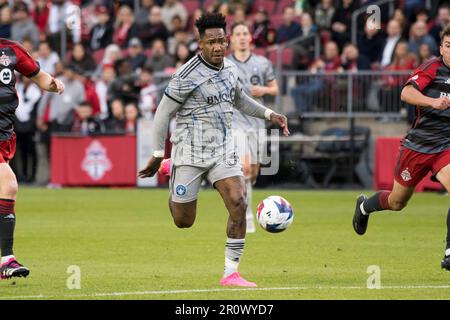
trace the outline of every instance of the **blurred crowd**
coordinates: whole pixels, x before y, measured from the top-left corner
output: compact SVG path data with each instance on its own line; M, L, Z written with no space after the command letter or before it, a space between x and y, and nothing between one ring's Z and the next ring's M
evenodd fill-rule
M46 145L49 151L49 138L52 133L59 132L87 135L94 134L135 134L137 119L141 117L151 118L155 111L164 85L159 76L168 76L197 53L198 47L194 22L205 10L220 12L226 16L229 28L233 22L246 22L252 33L255 51L275 61L270 52L275 47L292 41L292 54L283 67L298 70L309 70L313 73L344 70L409 70L439 53L439 33L450 21L449 1L431 1L431 7L427 7L425 0L395 0L395 11L390 17L388 7L381 7L381 28L372 28L363 14L358 22L357 44L351 44L351 18L354 11L361 6L376 2L369 0L227 0L140 0L138 9L134 0L71 0L0 0L0 36L20 42L40 64L41 68L64 81L67 90L61 95L43 93L28 79L21 77L17 87L20 104L18 109L16 126L20 167L18 178L23 181L33 181L35 176L36 142ZM320 58L316 58L313 38L317 35L320 39L321 47Z

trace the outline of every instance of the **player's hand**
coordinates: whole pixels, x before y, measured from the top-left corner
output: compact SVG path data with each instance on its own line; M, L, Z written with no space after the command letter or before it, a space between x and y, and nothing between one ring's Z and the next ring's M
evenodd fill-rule
M164 158L163 157L159 158L152 156L147 164L145 168L140 171L139 170L138 177L141 178L145 178L154 176L155 174L159 169Z
M57 94L61 94L63 93L65 89L65 84L64 86L63 82L58 79L54 78L52 78L50 85L50 90L48 91L59 93Z
M260 97L266 94L266 92L265 87L259 86L251 86L250 91L251 95L254 97Z
M279 125L283 130L283 135L285 136L289 136L290 134L288 127L288 124L286 116L278 114L274 112L270 115L270 121L275 124Z
M443 97L441 98L433 99L431 103L431 107L440 110L445 110L449 108L450 106L450 99L447 97Z

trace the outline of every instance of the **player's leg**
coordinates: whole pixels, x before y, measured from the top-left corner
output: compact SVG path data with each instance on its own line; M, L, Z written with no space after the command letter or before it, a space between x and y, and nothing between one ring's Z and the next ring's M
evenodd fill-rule
M433 172L436 179L443 185L449 195L450 193L450 149L439 154L433 166ZM450 270L450 208L447 208L447 227L446 248L444 257L441 263L441 267Z
M447 227L446 248L444 258L441 263L441 267L450 270L450 208L448 208L447 219ZM438 172L436 176L437 180L444 186L448 194L450 194L450 164L448 165L447 165Z
M197 197L203 175L205 170L200 168L188 166L181 166L177 167L173 166L171 172L170 183L170 189L169 206L175 225L180 228L188 228L192 226L196 217L196 213Z
M245 244L246 224L246 207L247 209L245 182L242 171L241 165L237 159L233 162L223 163L216 166L209 171L208 178L213 185L219 192L229 213L226 233L227 237L225 253L224 277L220 280L220 285L229 286L238 286L253 287L257 285L246 280L241 277L238 271L238 267L242 256Z
M381 191L368 198L364 195L360 195L356 201L355 212L353 218L353 226L356 233L363 235L366 231L369 218L371 213L385 210L398 211L402 210L407 204L414 192L415 187L432 168L433 155L422 154L403 147L399 155L396 168L394 175L394 183L392 191Z
M18 187L16 176L7 162L14 156L15 150L15 135L7 141L2 141L0 144L0 247L1 251L0 274L0 278L3 279L13 277L25 277L29 274L29 270L25 267L18 263L13 254L13 247L15 224L16 219L15 212L15 204Z
M243 177L236 176L217 181L214 185L221 195L229 214L227 226L227 237L225 253L225 258L224 275L219 284L226 286L234 286L255 287L255 284L246 280L241 277L238 271L238 267L244 250L246 229L246 210L247 206L246 197L245 185Z

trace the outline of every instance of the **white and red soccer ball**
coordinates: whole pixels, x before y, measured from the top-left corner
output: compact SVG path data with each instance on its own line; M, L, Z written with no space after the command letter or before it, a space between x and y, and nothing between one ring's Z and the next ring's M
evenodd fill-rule
M294 216L292 207L290 203L285 199L279 196L270 196L260 202L257 208L257 220L261 227L265 230L272 233L277 233L281 232L285 230L292 224Z

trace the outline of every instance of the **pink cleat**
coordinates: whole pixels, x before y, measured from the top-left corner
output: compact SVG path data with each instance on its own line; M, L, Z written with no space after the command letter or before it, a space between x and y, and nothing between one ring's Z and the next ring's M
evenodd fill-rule
M248 281L241 277L240 273L239 272L235 272L220 280L220 285L225 286L231 286L250 287L256 287L258 286L254 283Z
M159 169L158 172L165 175L170 176L171 159L169 158L170 159L165 159L162 161Z

